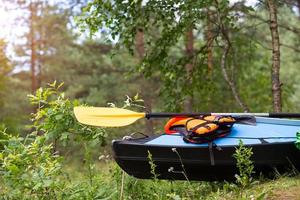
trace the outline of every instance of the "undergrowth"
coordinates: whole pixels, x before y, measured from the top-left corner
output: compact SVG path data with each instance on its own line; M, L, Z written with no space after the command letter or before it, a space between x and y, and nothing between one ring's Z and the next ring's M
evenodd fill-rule
M180 181L169 181L157 179L149 180L145 180L137 179L126 174L124 175L123 190L123 194L121 196L122 179L123 172L113 161L107 163L108 167L106 171L99 171L95 176L100 177L97 181L108 183L107 187L111 193L110 199L120 199L120 195L123 199L128 199L132 200L139 199L171 200L192 199L259 199L274 199L280 190L283 193L291 188L298 190L299 191L295 195L300 194L299 190L300 188L300 176L294 177L282 176L274 180L261 179L255 184L251 184L243 188L239 185L233 182L212 182ZM103 169L103 167L99 167L98 170Z
M254 165L252 160L251 159L252 154L253 156L252 148L244 146L242 140L240 140L239 145L236 149L235 153L233 155L234 159L235 158L237 163L236 164L239 171L239 174L236 174L236 178L237 182L243 189L248 186L251 182L253 178L252 179L252 175L254 172Z

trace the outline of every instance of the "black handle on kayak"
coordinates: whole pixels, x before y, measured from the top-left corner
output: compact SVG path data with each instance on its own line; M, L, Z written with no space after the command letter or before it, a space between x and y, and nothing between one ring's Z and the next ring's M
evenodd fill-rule
M164 118L180 116L193 117L203 115L212 115L210 114L217 115L221 115L246 116L266 117L277 118L300 118L300 113L214 113L204 112L202 113L146 113L145 117L148 119L153 118Z
M269 117L274 118L300 118L300 113L269 113Z
M194 117L202 115L209 115L212 113L146 113L145 118L149 119L150 118L161 118L174 117L181 116L190 117Z

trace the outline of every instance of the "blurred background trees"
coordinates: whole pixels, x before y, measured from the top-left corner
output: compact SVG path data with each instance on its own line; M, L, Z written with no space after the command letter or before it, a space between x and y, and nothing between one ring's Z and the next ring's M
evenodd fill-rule
M16 19L16 26L21 24L23 33L7 41L11 48L6 48L5 41L1 42L1 72L0 76L1 108L1 120L9 129L16 130L28 123L27 119L33 108L29 106L26 95L33 92L39 87L55 80L65 83L63 87L66 96L79 100L90 105L105 106L110 102L118 103L123 101L126 95L133 96L138 92L145 103L145 111L200 111L231 112L236 111L267 112L280 109L287 112L299 110L300 101L299 64L300 43L299 7L297 1L272 1L276 9L278 34L279 35L280 71L277 83L282 96L274 102L281 101L278 109L274 108L272 64L273 41L270 29L271 23L269 1L203 1L195 3L194 1L111 1L107 0L95 1L50 1L32 0L30 1L3 1L2 6L7 8L9 12L16 11L25 13ZM146 132L155 132L161 128L160 122L147 124ZM135 126L128 129L140 129L144 131L141 127Z
M297 67L292 67L288 69L282 65L280 75L280 58L284 63L288 58L280 57L280 48L287 47L286 51L296 50L294 43L290 46L279 42L291 36L279 35L280 31L288 31L296 37L298 28L290 23L289 28L283 26L283 19L286 11L292 20L298 20L298 7L289 1L274 2L270 1L251 3L244 1L203 1L196 3L192 1L169 1L165 2L155 1L94 1L88 5L80 19L82 24L94 34L101 30L108 30L108 37L117 37L118 44L125 47L132 52L136 43L135 39L139 33L133 30L142 30L145 41L145 56L136 70L151 79L155 73L162 81L160 96L166 106L164 110L199 110L203 111L220 110L225 112L230 110L243 111L278 111L282 109L281 101L283 101L283 110L293 110L289 95L293 95L291 82L296 81L285 77L283 73ZM285 93L282 99L281 92Z

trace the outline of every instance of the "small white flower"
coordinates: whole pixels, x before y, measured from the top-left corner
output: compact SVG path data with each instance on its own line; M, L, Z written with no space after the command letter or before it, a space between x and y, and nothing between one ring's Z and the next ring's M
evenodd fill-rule
M168 172L173 172L174 168L175 167L170 167L168 170Z
M101 157L100 155L98 159L101 160L105 158L104 154L103 156L102 154Z

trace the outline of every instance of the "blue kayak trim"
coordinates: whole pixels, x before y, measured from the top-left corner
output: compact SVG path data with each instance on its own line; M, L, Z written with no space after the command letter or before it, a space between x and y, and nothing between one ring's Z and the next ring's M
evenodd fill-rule
M257 125L255 126L239 124L235 124L232 128L231 133L227 136L229 137L219 138L213 141L218 146L235 146L239 144L241 139L245 145L255 145L262 144L260 139L264 139L268 143L275 143L296 142L296 134L300 129L300 120L279 119L269 118L256 117L257 121ZM205 147L209 145L207 143L201 144L196 144L188 143L184 142L180 134L166 135L168 134L162 134L162 135L145 143L148 145L161 146L184 147L202 146Z

